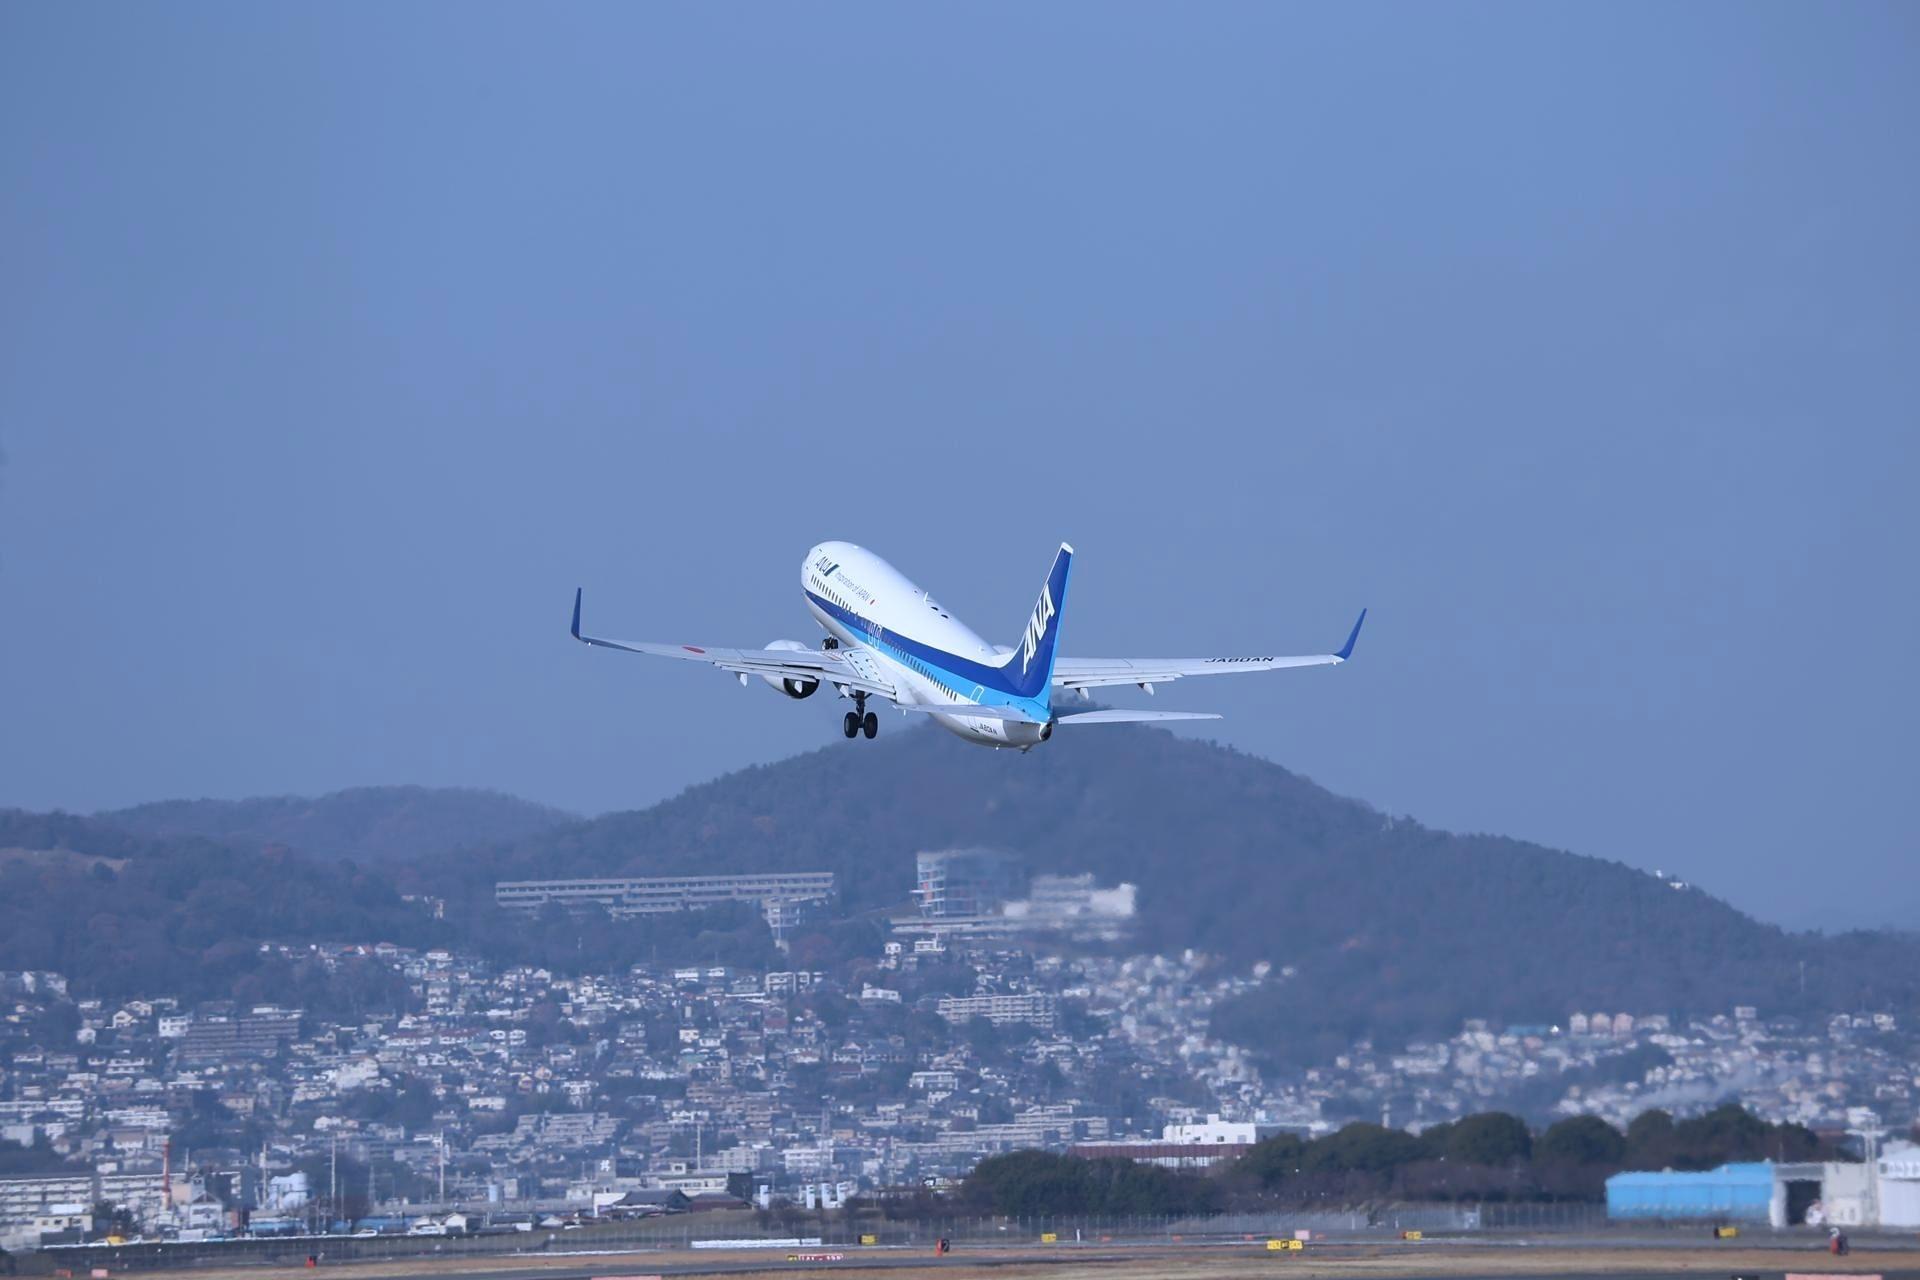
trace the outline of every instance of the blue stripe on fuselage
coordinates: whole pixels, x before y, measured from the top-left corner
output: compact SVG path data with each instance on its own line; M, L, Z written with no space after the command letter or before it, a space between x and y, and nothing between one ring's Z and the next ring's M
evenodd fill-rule
M985 705L1010 705L1045 722L1053 716L1048 698L1021 697L1013 688L1004 668L978 663L880 627L876 623L810 591L803 592L815 606L862 637L863 641L898 663L916 660L947 680L956 696L969 697L965 691L977 685L983 693L973 700ZM954 707L952 714L965 716L965 705Z

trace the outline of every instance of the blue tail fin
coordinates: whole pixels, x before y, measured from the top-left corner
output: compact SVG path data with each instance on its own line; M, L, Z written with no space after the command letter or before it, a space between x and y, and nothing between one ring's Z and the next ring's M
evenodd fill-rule
M1040 699L1050 704L1051 679L1073 551L1070 545L1062 543L1019 644L1004 662L1010 684L1017 696Z

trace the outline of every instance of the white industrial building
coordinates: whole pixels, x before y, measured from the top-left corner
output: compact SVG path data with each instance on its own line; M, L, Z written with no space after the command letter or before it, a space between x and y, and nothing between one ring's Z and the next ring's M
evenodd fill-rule
M1204 1120L1165 1124L1161 1140L1083 1142L1070 1147L1071 1154L1091 1159L1118 1157L1171 1169L1204 1169L1234 1161L1247 1154L1257 1143L1286 1131L1283 1126L1267 1123L1223 1120L1218 1114L1209 1114Z
M1876 1191L1879 1225L1906 1228L1920 1228L1920 1145L1902 1142L1880 1154L1876 1165L1878 1180Z
M1871 1162L1786 1163L1774 1165L1774 1191L1769 1219L1775 1227L1806 1224L1818 1226L1920 1228L1920 1145L1900 1140L1877 1153Z
M1774 1227L1805 1222L1814 1226L1920 1226L1920 1147L1910 1142L1893 1142L1870 1163L1827 1163L1823 1165L1775 1165L1774 1170ZM1819 1185L1817 1199L1807 1199L1814 1183Z
M1247 1121L1228 1121L1215 1114L1209 1114L1205 1120L1185 1123L1171 1123L1163 1126L1163 1141L1175 1143L1198 1144L1218 1144L1225 1143L1250 1145L1283 1132L1283 1126Z

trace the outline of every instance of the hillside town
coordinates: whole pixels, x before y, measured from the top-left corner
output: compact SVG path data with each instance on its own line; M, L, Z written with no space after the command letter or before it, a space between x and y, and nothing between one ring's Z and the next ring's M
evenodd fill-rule
M918 909L895 921L877 952L825 970L686 965L575 975L387 945L304 946L297 958L326 967L375 966L405 986L404 1007L347 1019L271 1005L186 1001L162 991L117 1001L82 996L55 972L0 973L0 1208L0 1242L12 1247L84 1238L104 1230L187 1239L309 1230L381 1220L411 1228L474 1208L591 1214L657 1204L837 1206L851 1197L942 1188L987 1155L1026 1148L1124 1155L1173 1167L1208 1167L1279 1131L1321 1135L1357 1118L1414 1130L1498 1105L1546 1118L1587 1112L1621 1125L1652 1106L1687 1114L1734 1096L1763 1116L1826 1130L1911 1127L1920 1090L1911 1031L1885 1015L1840 1014L1807 1024L1743 1007L1704 1019L1585 1010L1556 1025L1497 1027L1471 1020L1450 1040L1385 1048L1364 1041L1309 1067L1267 1065L1210 1033L1212 1011L1257 986L1298 980L1292 969L1263 962L1236 973L1202 954L1132 954L1125 945L1131 891L1069 876L1034 884L1014 906L993 901L991 858L922 859ZM775 928L805 913L785 900L768 911ZM729 896L738 885L676 890Z

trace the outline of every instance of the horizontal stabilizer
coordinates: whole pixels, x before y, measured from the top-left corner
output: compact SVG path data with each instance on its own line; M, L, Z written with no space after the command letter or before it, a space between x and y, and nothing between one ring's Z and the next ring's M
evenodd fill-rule
M899 703L898 710L911 712L1037 724L1045 722L1014 707L1002 705L924 703L920 704Z
M1151 693L1154 685L1168 683L1178 678L1342 664L1350 659L1367 614L1363 608L1344 645L1337 652L1296 656L1248 656L1244 649L1237 655L1179 658L1057 658L1051 680L1056 687L1079 690L1133 684Z
M1211 713L1121 709L1103 709L1056 716L1055 723L1060 725L1081 724L1209 720L1222 718L1218 713Z

